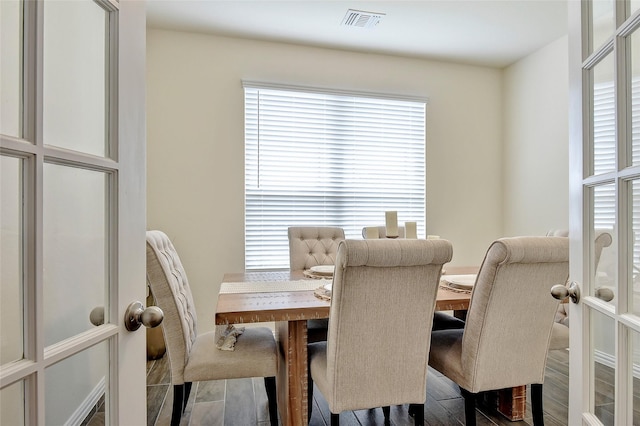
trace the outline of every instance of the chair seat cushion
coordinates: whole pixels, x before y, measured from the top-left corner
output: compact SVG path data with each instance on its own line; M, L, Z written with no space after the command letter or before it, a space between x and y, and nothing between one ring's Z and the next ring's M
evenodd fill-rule
M464 321L449 314L442 312L435 311L434 314L432 329L434 331L440 330L455 329L463 329L465 325Z
M329 385L327 377L327 355L326 351L327 345L326 341L325 341L308 344L309 371L313 380L313 382L318 388L322 394L326 396L331 395L329 391Z
M275 376L277 372L277 350L276 343L271 330L265 327L247 327L242 335L238 337L234 351L224 351L217 348L214 331L198 335L194 343L184 370L184 381L188 382L253 377L268 377Z
M327 340L328 324L328 319L313 319L307 321L308 343L318 342Z
M431 336L431 343L429 357L429 365L460 385L462 387L468 390L467 383L462 367L461 357L462 347L462 340L464 329L455 329L436 330L432 331Z

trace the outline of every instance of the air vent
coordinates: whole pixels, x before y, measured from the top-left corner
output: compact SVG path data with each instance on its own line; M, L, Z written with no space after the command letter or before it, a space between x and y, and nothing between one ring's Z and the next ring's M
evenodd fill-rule
M354 10L349 9L344 17L341 25L349 27L368 28L373 28L378 25L382 18L386 14L382 13L376 13Z

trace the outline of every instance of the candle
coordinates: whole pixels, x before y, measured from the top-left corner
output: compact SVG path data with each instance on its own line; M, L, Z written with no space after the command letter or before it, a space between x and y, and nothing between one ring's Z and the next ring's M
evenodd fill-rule
M405 222L405 238L410 239L417 239L417 224L414 220L409 222Z
M378 239L379 237L379 231L377 226L373 226L371 227L366 227L365 230L365 238L368 239Z
M397 211L388 211L385 213L386 221L386 236L389 238L398 238L398 228L397 215Z

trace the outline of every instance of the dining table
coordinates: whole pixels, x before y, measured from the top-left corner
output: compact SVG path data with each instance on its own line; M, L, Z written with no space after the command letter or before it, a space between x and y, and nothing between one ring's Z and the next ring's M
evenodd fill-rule
M301 271L249 271L224 274L218 297L215 318L216 325L274 322L279 354L279 363L277 382L278 403L280 418L283 425L306 425L308 421L307 397L308 393L307 360L307 320L329 318L330 301L319 292L330 279L313 279ZM511 420L518 420L524 418L526 395L526 387L522 387L504 390L498 393L494 403L500 412ZM469 306L471 291L463 291L439 285L435 309L439 311L453 311L456 316L463 317ZM445 274L473 274L478 272L478 267L446 267Z

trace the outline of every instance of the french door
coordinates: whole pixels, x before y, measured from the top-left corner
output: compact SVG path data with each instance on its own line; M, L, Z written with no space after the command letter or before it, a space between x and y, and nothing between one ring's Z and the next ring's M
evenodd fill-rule
M77 0L71 1L1 0L0 5L0 39L2 54L0 65L0 337L0 425L78 425L95 415L95 410L104 410L105 424L146 424L145 372L145 334L126 332L123 317L129 302L145 299L145 121L144 108L145 2L130 0Z
M571 304L569 425L640 425L640 2L634 0L586 0L569 2L570 31L569 38L570 73L570 207L571 279L581 286L581 300L576 304Z

